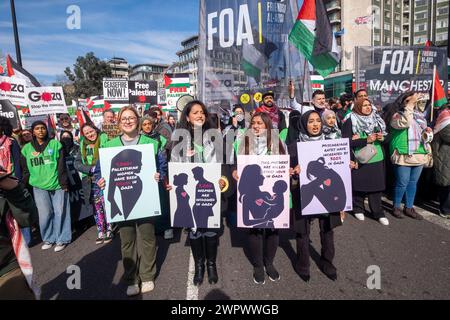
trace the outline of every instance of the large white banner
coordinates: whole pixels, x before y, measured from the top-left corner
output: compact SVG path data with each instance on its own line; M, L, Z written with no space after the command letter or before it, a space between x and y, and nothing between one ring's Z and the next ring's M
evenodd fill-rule
M34 87L30 88L25 89L27 100L28 107L32 116L37 115L44 115L60 113L68 113L67 107L65 101L64 95L62 87Z

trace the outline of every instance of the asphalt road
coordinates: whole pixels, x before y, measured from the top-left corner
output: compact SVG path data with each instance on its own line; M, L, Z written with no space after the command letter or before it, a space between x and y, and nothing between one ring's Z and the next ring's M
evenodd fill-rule
M245 253L245 235L241 230L228 226L225 218L219 245L218 262L219 282L215 285L209 285L206 278L204 284L197 289L188 282L190 253L185 233L178 231L173 240L168 241L158 236L157 273L155 291L132 298L125 296L126 287L120 280L123 270L120 258L120 240L117 236L111 244L95 245L96 232L95 225L77 235L74 241L64 251L56 253L52 250L42 251L37 243L31 250L37 284L41 286L41 299L132 299L136 300L179 299L219 300L234 299L277 300L298 299L450 299L450 223L432 213L421 210L426 220L418 221L407 218L398 220L389 215L390 226L386 227L369 218L362 222L348 214L342 227L335 229L336 257L334 263L338 270L338 280L334 282L321 273L316 263L320 254L320 241L317 221L312 227L311 242L311 279L309 283L303 282L294 271L292 266L295 256L295 235L288 231L281 231L280 246L274 263L281 275L281 281L272 282L267 279L265 285L255 285L252 279L252 267ZM368 267L374 265L380 267L381 289L369 289L366 282L371 274L366 273ZM73 264L80 268L80 289L68 289L67 282L73 283L72 273L67 273L67 268Z

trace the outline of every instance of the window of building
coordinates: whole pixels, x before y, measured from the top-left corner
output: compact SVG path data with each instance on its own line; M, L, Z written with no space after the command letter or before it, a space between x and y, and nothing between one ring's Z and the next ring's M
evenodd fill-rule
M424 6L428 3L427 2L426 0L415 0L415 6Z
M374 37L374 41L380 41L380 34L374 34L373 39Z
M416 12L415 17L417 20L421 19L425 19L427 15L427 13L425 12L419 12L421 13L417 13Z
M385 17L390 19L391 17L391 12L389 11L385 11Z
M394 27L394 31L398 33L402 32L401 31L401 29L399 25L395 25Z
M438 15L444 15L448 14L449 10L449 8L448 7L444 7L442 8L438 8Z
M448 26L448 20L438 20L436 26L438 28L447 28Z
M401 17L400 14L395 14L395 19L396 21L400 21Z
M400 45L401 41L400 38L394 38L394 45Z
M415 25L414 30L416 32L425 31L426 29L426 24L417 24L419 25Z
M443 41L447 40L448 36L448 34L446 33L438 33L436 36L436 41Z
M385 36L384 39L384 41L386 45L390 45L391 44L391 40L389 36Z
M385 23L384 26L384 30L390 31L391 30L391 26L390 23Z

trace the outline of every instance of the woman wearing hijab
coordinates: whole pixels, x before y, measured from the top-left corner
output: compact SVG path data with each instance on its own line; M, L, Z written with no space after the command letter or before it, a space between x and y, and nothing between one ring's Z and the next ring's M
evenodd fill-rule
M358 170L352 170L353 202L353 209L355 217L359 220L363 222L365 209L364 204L365 197L367 196L369 201L369 206L374 219L378 220L383 225L389 225L389 221L385 216L381 201L382 193L386 188L385 175L385 166L383 149L382 145L387 134L385 122L377 113L368 99L363 99L355 102L354 107L347 120L344 124L342 130L343 138L350 138L350 146L352 150L351 159L354 160L357 153L363 148L370 144L374 146L376 150L376 154L366 163L358 163ZM355 139L351 139L355 135L359 137Z
M39 214L39 222L41 237L44 243L40 249L45 250L49 249L55 244L54 252L58 252L64 249L71 241L71 228L70 205L68 193L68 180L64 156L64 152L62 144L58 141L54 139L49 139L47 127L45 123L41 121L36 121L32 125L33 140L24 146L21 152L22 156L21 158L24 182L30 184L33 188L34 195Z
M327 109L323 111L322 116L323 128L322 130L326 137L326 139L338 139L342 137L341 131L338 126L336 115L334 111Z
M92 205L97 229L97 235L96 244L107 243L111 242L113 237L111 225L106 220L104 205L103 191L96 185L96 165L99 159L99 148L109 140L105 133L101 133L92 123L84 123L80 131L82 137L79 150L75 156L74 166L77 171L81 172L82 176L82 186L87 204Z
M325 139L322 129L322 121L319 113L314 110L305 112L301 117L294 115L290 129L290 138L297 132L297 140L291 142L288 148L290 156L291 170L294 175L292 180L291 189L293 205L292 213L294 220L293 228L296 233L297 255L297 260L295 264L295 270L303 281L308 282L310 278L310 265L309 254L311 221L317 218L319 221L321 244L322 244L319 266L322 271L327 277L333 281L337 279L337 272L336 267L332 264L335 255L334 236L333 229L342 224L339 212L319 215L305 216L301 215L301 204L299 188L298 176L301 170L305 170L308 168L300 168L298 164L297 146L297 142L321 141Z

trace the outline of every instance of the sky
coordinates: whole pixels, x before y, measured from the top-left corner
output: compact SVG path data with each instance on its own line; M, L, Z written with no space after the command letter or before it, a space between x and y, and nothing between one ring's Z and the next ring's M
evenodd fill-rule
M100 59L108 59L114 56L126 58L130 64L149 63L165 63L170 64L179 60L175 53L181 49L181 41L198 33L199 0L33 0L15 0L16 16L18 25L23 66L44 84L49 85L64 73L66 66L72 67L78 56L82 56L91 51ZM9 54L16 60L16 55L11 16L10 1L2 0L0 4L0 52L4 55ZM65 11L72 5L80 7L81 19L80 29L68 29L66 23L72 14Z

